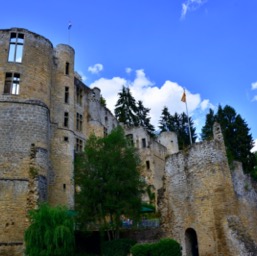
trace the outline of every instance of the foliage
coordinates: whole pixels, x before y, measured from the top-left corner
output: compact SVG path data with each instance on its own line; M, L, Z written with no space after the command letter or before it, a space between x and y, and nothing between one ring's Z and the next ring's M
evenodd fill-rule
M115 240L109 241L104 243L103 248L103 255L106 256L126 256L129 254L130 250L131 247L136 244L136 241L131 239L117 239L119 240Z
M119 230L122 224L121 218L124 214L129 219L138 220L141 207L141 196L143 192L143 182L141 178L139 169L140 165L140 158L135 148L127 140L121 127L117 127L107 136L103 138L98 138L92 134L88 140L85 147L85 152L77 156L75 162L75 174L76 182L80 187L81 191L76 194L76 205L79 215L79 220L82 229L86 229L90 228L90 224L97 224L101 230L108 230L109 239L113 238L115 239L119 238Z
M188 117L184 112L181 114L176 113L173 115L170 114L167 107L164 107L162 111L161 118L159 122L159 127L161 131L161 132L168 131L176 132L176 133L178 137L178 142L179 148L180 150L185 148L190 145L190 138L188 126ZM195 142L197 137L196 133L196 129L192 120L190 116L189 118L190 128L192 140L193 144Z
M136 113L138 118L138 122L136 126L140 126L145 128L150 136L154 137L154 130L155 130L154 126L150 123L150 119L151 119L149 116L150 109L143 106L143 102L142 101L138 101L137 106L137 111Z
M119 94L119 98L115 106L115 115L119 122L123 123L129 126L137 126L138 122L137 110L137 106L136 101L132 95L129 88L124 86L123 85L121 93L120 91Z
M154 136L154 130L155 130L154 126L150 123L150 119L149 114L150 110L149 108L145 108L142 101L140 101L136 102L135 98L132 95L129 88L128 88L124 86L123 85L122 90L119 94L119 98L115 106L115 115L119 122L123 123L130 127L132 126L139 127L143 127L147 130L148 134L152 137Z
M142 244L138 244L134 245L131 249L131 252L133 256L145 256L149 255L154 256L180 256L182 255L181 251L181 247L179 243L173 239L165 238L166 239L161 239L159 242L155 243Z
M214 122L218 122L220 124L222 131L226 148L229 163L235 160L242 162L243 166L245 172L251 173L253 170L257 162L255 157L251 150L253 146L253 139L247 124L243 118L231 107L227 105L223 108L220 105L216 114L214 114L213 110L210 110L206 117L205 125L202 129L202 139L210 139L213 137L212 133L212 129Z
M69 256L74 255L74 223L73 218L68 215L68 210L64 207L59 206L57 207L51 207L46 204L41 204L38 210L33 210L29 212L29 216L31 224L25 232L26 255L33 256Z
M256 161L254 169L251 173L251 177L256 181L257 181L257 152L254 153L255 157L255 163Z

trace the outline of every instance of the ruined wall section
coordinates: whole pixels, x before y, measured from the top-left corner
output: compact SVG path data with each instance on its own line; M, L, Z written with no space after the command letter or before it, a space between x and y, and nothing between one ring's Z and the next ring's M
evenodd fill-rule
M93 134L100 137L104 136L110 133L118 124L118 122L109 109L108 109L102 104L101 99L101 93L99 88L94 88L87 94L88 108L87 119L88 123L87 127L88 135Z
M250 253L256 252L254 232L248 232L249 224L246 220L247 216L243 219L244 210L235 193L231 175L226 156L224 143L219 125L215 124L214 129L214 140L210 141L205 141L194 145L186 150L179 152L168 157L166 163L164 185L162 192L159 199L159 206L162 217L162 227L166 235L174 238L181 243L183 250L183 255L188 255L190 249L185 236L186 230L190 228L196 231L198 242L199 255L209 256L220 255L232 256L235 255L246 255ZM252 223L256 226L255 219Z

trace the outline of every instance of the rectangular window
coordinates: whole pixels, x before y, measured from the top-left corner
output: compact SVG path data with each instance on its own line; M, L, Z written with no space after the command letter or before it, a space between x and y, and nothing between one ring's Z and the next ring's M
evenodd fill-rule
M106 127L104 127L104 136L105 138L108 134L108 131Z
M68 104L69 102L69 87L65 87L65 93L64 98L64 102Z
M66 112L64 114L64 127L68 127L69 125L69 114L70 113Z
M4 93L7 94L9 94L18 95L20 91L20 74L16 73L6 73L4 89Z
M150 168L150 161L146 161L146 167L148 171Z
M83 117L81 114L77 113L76 122L76 128L78 131L82 131Z
M21 63L22 61L23 50L24 40L24 34L18 33L11 33L9 49L8 61L11 62L16 62Z
M80 87L76 87L76 100L77 104L81 106L82 105L83 93L83 89Z
M76 152L82 152L83 148L83 141L80 139L76 138L76 147L75 148Z
M65 74L68 75L69 75L69 65L70 67L69 62L66 62L65 70Z
M146 139L144 137L142 140L142 148L145 148L146 146Z
M65 136L64 137L64 142L69 142L69 137Z

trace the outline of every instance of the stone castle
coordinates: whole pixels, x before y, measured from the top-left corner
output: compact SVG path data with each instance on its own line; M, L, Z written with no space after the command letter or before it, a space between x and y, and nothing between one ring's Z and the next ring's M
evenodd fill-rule
M118 125L116 118L102 103L99 88L88 89L74 69L75 50L68 45L60 44L54 47L48 39L24 28L0 29L0 197L1 224L0 233L0 255L13 256L23 255L23 235L28 223L27 213L41 202L46 201L52 205L63 204L73 209L76 184L74 184L74 155L82 150L89 135L93 133L103 137ZM220 128L217 123L214 128L214 140L198 143L183 151L178 151L177 134L170 132L161 133L156 139L151 139L143 128L124 127L127 136L138 149L144 166L142 175L155 194L155 201L161 214L161 222L162 236L175 238L182 246L183 256L212 256L257 255L257 204L257 195L252 185L250 178L244 175L240 163L235 163L234 171L230 171L227 161L224 144ZM143 200L150 201L146 194Z

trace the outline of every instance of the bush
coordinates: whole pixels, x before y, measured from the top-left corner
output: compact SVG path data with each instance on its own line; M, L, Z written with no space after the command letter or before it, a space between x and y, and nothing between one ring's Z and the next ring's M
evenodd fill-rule
M127 256L130 251L131 247L136 244L136 242L135 240L127 239L117 239L119 240L114 240L106 242L103 245L103 255L106 256Z
M182 255L181 251L181 247L179 243L176 241L172 239L166 238L167 239L162 239L158 242L157 243L141 244L137 244L133 246L130 250L133 256L180 256Z

